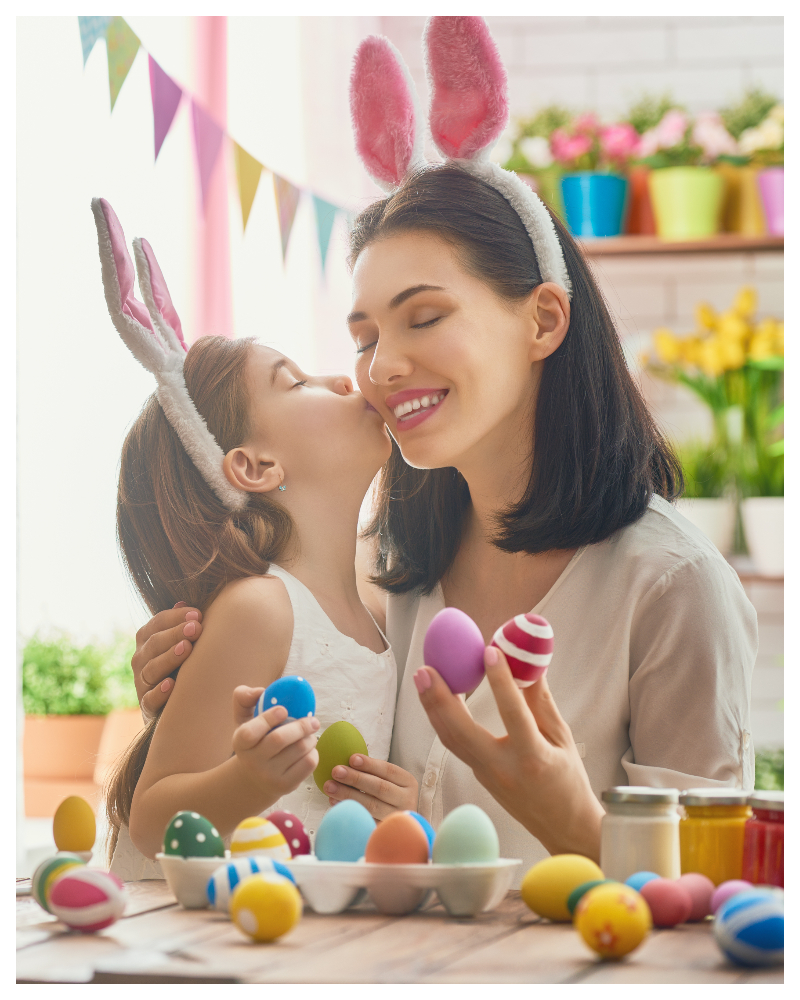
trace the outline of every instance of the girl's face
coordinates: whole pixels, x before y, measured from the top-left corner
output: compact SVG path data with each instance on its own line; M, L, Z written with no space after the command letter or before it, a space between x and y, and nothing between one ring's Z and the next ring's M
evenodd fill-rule
M348 321L357 350L356 377L363 395L381 413L409 465L419 468L457 467L462 470L508 451L509 441L518 442L523 462L530 454L530 433L519 434L521 426L530 426L541 362L537 354L537 326L535 311L500 298L488 285L465 272L450 246L432 234L416 232L391 236L368 246L359 256L354 269L354 301Z

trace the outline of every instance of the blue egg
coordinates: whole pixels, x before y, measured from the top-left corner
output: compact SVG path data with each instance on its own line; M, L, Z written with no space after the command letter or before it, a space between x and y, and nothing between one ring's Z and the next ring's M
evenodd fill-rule
M433 845L435 837L435 831L429 822L417 812L408 810L409 814L422 826L428 840L429 848L429 858L431 857Z
M231 894L240 881L256 873L270 874L285 878L294 883L294 878L286 866L266 856L248 856L235 859L218 867L212 875L207 885L207 898L212 907L223 912L227 912Z
M272 683L261 695L254 711L254 717L277 705L282 705L287 709L288 717L281 725L303 718L313 716L316 708L315 696L311 685L300 676L284 676Z
M315 854L319 860L356 862L364 856L367 842L375 829L376 823L366 808L356 801L348 799L338 803L326 812L318 828L315 843Z
M641 871L631 875L625 880L625 884L638 892L647 883L653 880L661 877L656 873L649 871Z
M716 940L726 957L736 964L753 967L779 965L784 963L784 907L782 895L765 888L755 888L737 894L722 904L715 917L713 926Z

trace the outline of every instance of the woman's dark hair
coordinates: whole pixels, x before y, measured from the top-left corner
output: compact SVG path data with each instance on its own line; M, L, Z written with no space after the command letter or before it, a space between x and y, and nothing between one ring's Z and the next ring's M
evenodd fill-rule
M498 513L495 545L508 552L537 553L600 542L643 515L654 493L672 501L684 490L680 463L657 428L629 371L609 311L579 247L559 220L553 216L572 286L570 326L561 346L545 360L531 430L532 462L528 484L521 501ZM368 245L398 233L426 231L449 243L464 268L509 302L525 299L542 280L531 240L519 216L499 192L456 166L431 166L415 174L394 194L369 206L355 221L350 238L350 267ZM396 443L377 483L375 513L364 534L379 541L374 582L393 594L417 589L429 594L449 568L458 549L470 497L467 483L455 468L420 470L407 465Z

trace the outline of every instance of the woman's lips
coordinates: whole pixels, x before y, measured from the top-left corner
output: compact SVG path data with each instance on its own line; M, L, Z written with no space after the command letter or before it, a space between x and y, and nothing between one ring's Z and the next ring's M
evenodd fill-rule
M422 410L412 412L399 418L395 418L395 427L398 433L403 433L418 426L427 419L437 412L447 397L446 393L437 403ZM394 404L396 405L403 400L399 400Z

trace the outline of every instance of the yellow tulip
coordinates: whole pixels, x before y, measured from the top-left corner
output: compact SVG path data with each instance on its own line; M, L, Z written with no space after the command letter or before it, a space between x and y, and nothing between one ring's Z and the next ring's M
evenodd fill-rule
M767 336L759 335L753 337L749 347L748 355L751 360L762 360L773 356L777 353L774 347L772 338Z
M734 370L744 366L746 357L744 348L740 341L726 340L718 340L718 351L721 365L726 370Z
M751 286L745 286L740 289L735 298L732 308L733 312L744 318L750 317L755 313L758 302L757 291Z
M778 322L775 329L774 340L775 353L779 355L783 356L784 352L784 322Z
M665 328L660 328L653 332L653 343L657 354L660 360L666 364L672 364L680 360L681 354L681 347L679 339L669 330Z
M699 349L699 365L706 374L712 377L720 375L725 369L722 359L720 355L719 344L715 339L709 339L702 342Z
M691 336L684 339L682 343L683 351L683 359L686 364L693 366L700 366L700 351L703 340L699 337L695 336Z
M737 341L743 340L749 334L749 327L745 320L738 314L732 310L721 315L718 322L717 331L720 337Z
M707 302L700 302L695 307L695 320L698 327L705 330L711 330L715 327L717 320L717 315L714 309Z

